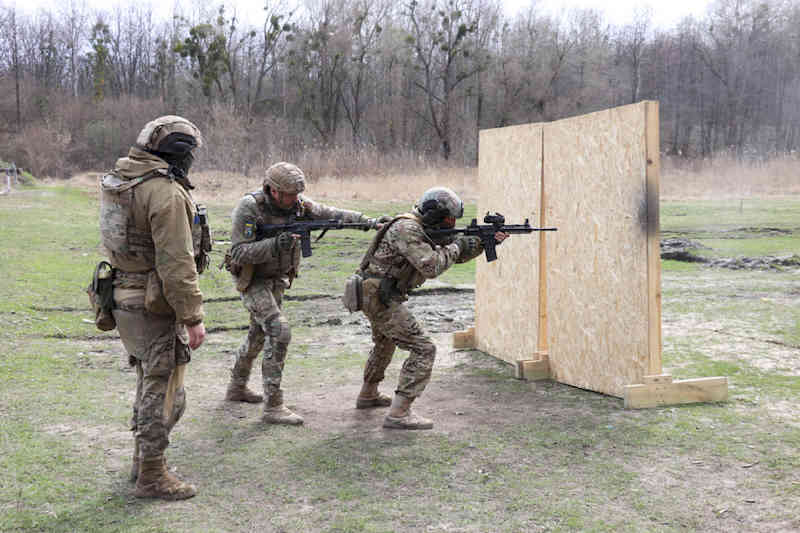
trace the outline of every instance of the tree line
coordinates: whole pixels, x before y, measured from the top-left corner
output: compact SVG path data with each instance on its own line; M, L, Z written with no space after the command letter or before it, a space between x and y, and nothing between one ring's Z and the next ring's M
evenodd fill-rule
M148 119L166 113L182 114L198 124L207 140L203 166L248 173L278 159L324 158L337 154L341 172L353 172L366 153L383 162L447 161L460 166L476 164L479 129L548 121L648 99L660 100L662 152L686 158L710 158L722 152L750 160L796 152L800 143L800 2L796 0L714 0L703 18L686 17L672 29L655 28L651 11L637 10L630 25L608 25L596 10L574 10L555 17L538 12L535 5L513 16L505 15L498 0L307 0L301 7L265 0L262 15L246 19L222 4L206 7L178 8L166 21L135 1L95 11L75 0L27 16L14 7L0 7L0 148L3 157L40 174L62 176L76 170L105 168L132 143L131 135Z

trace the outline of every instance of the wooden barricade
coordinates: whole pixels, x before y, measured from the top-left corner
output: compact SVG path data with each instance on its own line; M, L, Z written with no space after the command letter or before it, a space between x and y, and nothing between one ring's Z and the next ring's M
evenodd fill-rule
M480 193L479 214L489 210L501 212L509 223L518 223L527 218L543 227L558 227L558 231L509 238L498 250L499 260L489 263L479 257L476 272L475 327L454 337L455 347L474 347L515 365L518 378L552 380L622 398L627 408L727 399L727 378L721 377L674 381L662 371L660 248L659 243L659 173L658 102L648 101L549 123L532 124L481 131L479 166Z

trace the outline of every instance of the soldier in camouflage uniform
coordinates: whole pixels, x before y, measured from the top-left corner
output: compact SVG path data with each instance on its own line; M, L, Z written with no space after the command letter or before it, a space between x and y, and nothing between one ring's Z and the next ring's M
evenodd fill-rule
M287 408L284 404L281 382L284 365L291 336L289 323L281 311L283 294L291 285L298 272L301 254L298 236L285 232L256 241L256 226L262 224L283 224L299 219L341 220L347 223L355 222L368 223L372 227L378 227L380 221L389 218L369 219L360 213L326 206L300 194L305 190L305 177L301 169L287 162L273 164L267 171L261 191L248 194L243 197L233 212L232 247L226 258L226 266L232 274L243 303L250 315L249 333L238 349L226 395L226 400L256 403L265 400L263 420L268 423L298 425L303 423L303 418ZM262 373L264 397L249 390L247 386L253 362L263 347Z
M414 413L410 407L413 401L420 396L430 379L436 351L435 345L405 305L409 291L422 285L425 280L437 277L453 264L469 261L484 252L480 237L468 236L433 240L426 234L426 230L452 228L463 213L463 201L452 191L444 187L435 187L425 192L411 213L401 215L384 225L374 239L362 262L358 273L364 278L362 286L362 311L370 321L374 345L365 366L362 388L356 403L357 408L370 407L374 397L388 398L378 392L378 386L397 346L410 352L402 367L390 410L383 423L383 427L395 429L432 429L433 422ZM506 234L498 232L494 237L499 244L506 238Z
M102 243L114 268L114 316L120 337L137 374L137 385L132 421L135 443L131 478L136 481L135 495L142 498L185 499L196 495L195 487L180 480L167 469L163 454L169 443L169 433L185 410L185 394L182 383L183 373L194 349L202 344L206 334L203 319L202 295L198 285L198 272L206 266L211 244L203 209L194 203L187 174L193 159L192 151L202 144L201 134L194 124L179 116L162 116L148 123L142 130L127 156L117 160L114 170L100 179L101 205L100 226Z

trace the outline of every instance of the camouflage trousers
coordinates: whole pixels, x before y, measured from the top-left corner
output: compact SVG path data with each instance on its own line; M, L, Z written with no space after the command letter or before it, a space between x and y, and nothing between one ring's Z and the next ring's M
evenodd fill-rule
M247 336L242 342L237 350L236 359L232 373L232 379L244 385L248 380L253 361L263 349L262 370L263 385L266 403L269 404L269 395L275 395L280 388L285 361L291 337L291 331L287 320L281 312L282 299L287 283L281 278L257 279L253 280L248 288L241 296L243 304L250 314L250 324Z
M373 345L364 370L364 382L369 383L378 383L384 379L384 373L391 361L396 347L409 351L409 357L404 361L399 377L396 393L413 399L421 395L430 380L436 352L435 344L424 331L405 305L399 301L392 301L388 307L381 303L378 294L379 279L367 279L363 285L363 301L362 310L371 323Z
M144 310L144 291L114 289L117 307L113 313L122 342L137 373L137 384L131 424L142 458L162 455L169 443L169 434L184 412L186 403L185 391L182 386L177 389L170 412L164 413L169 378L177 366L187 364L191 357L187 334L184 326L176 323L174 316L155 315Z

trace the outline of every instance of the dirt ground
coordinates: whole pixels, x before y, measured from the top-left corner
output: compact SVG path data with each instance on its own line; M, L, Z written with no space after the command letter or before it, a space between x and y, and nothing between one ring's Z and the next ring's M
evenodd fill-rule
M438 346L432 381L414 408L436 422L433 432L387 431L380 426L387 409L361 410L353 409L370 343L368 321L360 314L346 314L336 293L296 297L290 289L284 305L293 336L284 374L287 405L305 418L304 428L275 428L259 423L261 406L222 401L237 346L246 333L244 309L235 326L210 330L206 344L198 350L187 375L188 413L175 430L170 452L173 466L202 491L196 499L172 504L135 501L126 478L131 448L131 435L116 421L81 429L59 422L45 431L74 440L76 449L98 445L104 448L103 472L113 491L108 499L123 498L123 512L181 517L184 531L348 531L449 532L618 530L635 531L800 532L800 517L786 510L799 502L800 472L790 470L798 457L794 442L769 440L774 423L797 428L798 398L759 403L759 394L732 381L730 403L739 419L725 412L726 405L632 411L623 409L621 400L550 381L517 381L510 366L477 351L452 349L452 334L474 325L474 293L471 287L451 287L432 281L408 302ZM665 273L663 311L664 351L682 352L685 338L709 360L734 363L744 354L753 354L748 363L763 371L799 377L798 347L777 344L761 331L723 314L713 321L678 307L689 299L703 300L707 286L720 286L720 299L760 297L758 282L737 286L733 298L711 268L690 279ZM80 349L79 367L118 369L132 386L115 391L113 401L132 405L134 379L119 340L60 340ZM444 472L414 480L414 469L401 466L405 448ZM390 394L406 354L398 349L381 390ZM798 293L794 278L779 278L789 306ZM251 388L260 390L260 356L251 377ZM328 521L352 518L360 524L332 527ZM346 494L348 487L367 495L354 503ZM214 314L214 306L239 304L211 301L205 312ZM96 175L77 177L93 189ZM263 453L263 462L255 462L245 453ZM382 468L362 456L370 456L386 463ZM361 501L385 511L357 507Z

